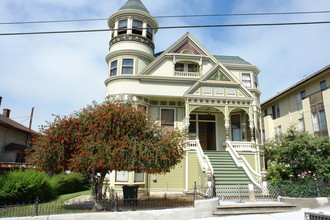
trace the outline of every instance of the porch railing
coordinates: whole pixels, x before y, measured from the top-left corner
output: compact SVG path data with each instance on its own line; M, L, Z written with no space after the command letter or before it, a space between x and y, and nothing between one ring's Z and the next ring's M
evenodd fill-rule
M191 72L179 71L175 71L175 76L186 77L200 77L201 75L201 73L199 72Z
M233 148L237 151L247 151L254 152L258 149L256 149L256 144L252 142L245 142L231 141L231 144Z
M205 155L201 146L199 140L189 140L188 142L189 144L187 149L197 151L197 155L199 162L200 163L202 167L202 171L204 171L208 174L212 176L213 176L214 172L213 168L209 159L207 155Z
M242 167L253 183L259 187L261 187L262 181L262 175L257 173L250 165L244 157L239 156L235 149L234 148L231 141L226 141L227 147L226 149L230 154L234 160L237 165Z

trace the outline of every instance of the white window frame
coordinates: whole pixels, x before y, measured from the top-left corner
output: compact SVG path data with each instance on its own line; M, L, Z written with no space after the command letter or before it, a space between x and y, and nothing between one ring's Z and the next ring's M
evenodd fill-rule
M134 75L135 59L133 58L128 57L126 58L122 58L121 61L121 75ZM128 65L124 66L124 60L132 60L133 62L133 64L132 65ZM126 68L132 68L132 73L123 73L123 69Z
M114 60L110 62L110 78L112 76L117 76L118 74L118 60ZM113 63L116 62L116 66L114 67L112 67L112 63ZM116 74L114 75L112 73L113 70L116 70Z
M241 73L242 80L242 84L246 87L248 88L252 88L252 82L251 73ZM248 79L247 79L243 76L248 76Z
M167 109L174 110L174 118L173 127L175 130L176 126L176 108L173 108L163 107L161 108L160 109L160 115L159 113L160 117L160 118L162 126L164 126L162 120L162 111L163 109Z

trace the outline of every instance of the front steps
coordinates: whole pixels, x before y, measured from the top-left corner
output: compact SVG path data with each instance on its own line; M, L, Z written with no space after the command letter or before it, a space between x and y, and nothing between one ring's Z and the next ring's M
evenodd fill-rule
M215 185L232 185L230 186L244 185L251 184L252 182L247 175L242 167L238 167L233 159L229 153L230 152L224 151L204 151L204 154L207 155L213 167L214 171L214 175Z
M298 209L296 206L288 204L282 203L246 203L248 204L242 203L233 203L229 204L227 203L221 204L221 201L220 204L217 209L214 213L214 215L218 216L237 215L258 214L262 214L279 213L297 211Z

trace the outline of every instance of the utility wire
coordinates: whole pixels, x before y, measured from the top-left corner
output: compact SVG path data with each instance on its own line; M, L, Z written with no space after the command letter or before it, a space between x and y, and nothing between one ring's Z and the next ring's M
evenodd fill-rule
M249 24L229 24L207 25L202 25L172 26L167 26L156 28L150 28L153 29L177 29L198 28L213 28L234 27L252 27L273 26L286 26L307 25L326 24L330 24L330 21L317 21L313 22L303 22L281 23L271 23ZM59 34L80 33L101 32L109 31L124 30L134 30L131 28L122 28L120 29L104 29L86 30L82 30L60 31L53 31L35 32L31 32L9 33L0 33L0 36L30 35L34 35L55 34ZM138 28L141 29L147 29L145 28Z
M159 18L181 18L202 17L214 17L235 16L259 16L280 15L290 15L311 14L321 14L330 13L330 11L303 11L301 12L280 12L260 13L248 13L228 14L217 14L187 15L183 15L163 16L150 16L148 17ZM55 23L76 22L83 22L96 21L100 21L107 20L107 18L97 18L93 19L82 19L62 20L54 20L34 21L28 21L8 22L0 22L0 25L7 25L24 24L28 24L49 23Z

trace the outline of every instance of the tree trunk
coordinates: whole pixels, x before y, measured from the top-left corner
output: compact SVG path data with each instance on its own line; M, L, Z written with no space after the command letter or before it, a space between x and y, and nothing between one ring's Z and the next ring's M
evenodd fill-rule
M91 175L91 180L93 195L93 203L94 203L93 207L93 211L101 211L103 208L102 203L103 195L102 191L103 187L103 183L105 178L106 173L99 173L99 175Z

